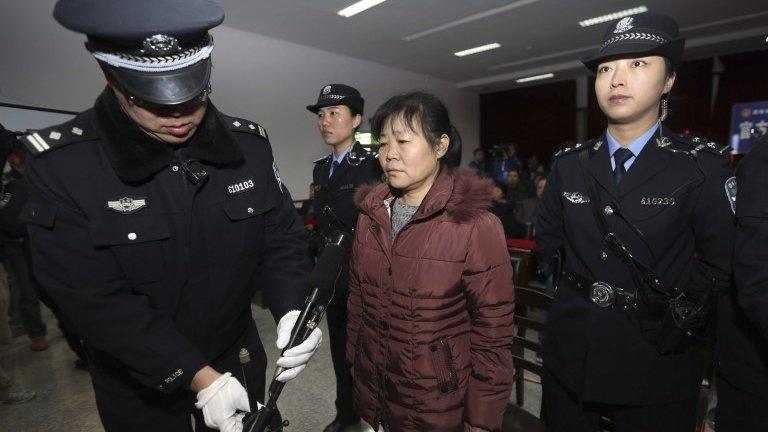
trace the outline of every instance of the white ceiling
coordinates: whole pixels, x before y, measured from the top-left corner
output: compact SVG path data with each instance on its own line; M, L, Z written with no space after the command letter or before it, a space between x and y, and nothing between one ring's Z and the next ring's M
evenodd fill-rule
M606 24L581 29L577 21L645 4L652 11L670 14L678 20L684 37L688 39L687 59L742 51L768 48L768 0L431 0L389 0L351 18L340 17L336 13L356 0L220 0L226 12L225 25L263 35L433 76L453 82L459 87L484 92L514 87L514 78L554 71L557 79L570 79L586 72L577 60L590 52L600 41ZM453 52L497 41L503 46L499 49L461 58L454 56ZM435 29L435 31L410 41L404 37Z

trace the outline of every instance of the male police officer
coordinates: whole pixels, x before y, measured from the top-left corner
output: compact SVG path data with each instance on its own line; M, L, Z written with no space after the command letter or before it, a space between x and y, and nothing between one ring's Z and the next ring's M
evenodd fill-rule
M329 237L334 230L354 232L358 215L353 196L358 186L380 180L382 172L375 154L365 149L354 139L354 135L362 120L364 101L358 90L344 84L330 84L322 87L316 104L306 108L317 115L317 126L323 139L333 150L331 154L314 162L313 179L315 187L315 208L320 220L320 238ZM325 428L323 432L338 432L359 421L352 408L352 378L345 354L347 336L346 332L348 287L347 272L345 268L342 279L337 285L335 298L327 313L333 364L337 383L336 402L337 413L334 421Z
M265 290L272 314L279 320L277 347L285 346L306 294L309 268L303 228L296 215L289 192L281 183L264 128L253 122L223 115L209 102L212 41L207 30L223 22L223 10L211 0L59 0L53 15L65 27L88 35L86 46L104 71L108 85L92 108L69 122L27 135L24 141L33 156L26 171L31 197L22 216L28 222L36 276L85 340L92 361L90 369L100 416L107 431L191 431L190 414L196 416L197 430L241 431L242 411L256 410L252 403L263 398L266 357L251 315L250 301L258 287ZM321 335L315 331L304 343L285 353L277 363L286 369L278 377L281 382L296 378L320 343ZM239 352L247 350L251 361L241 367Z
M733 265L736 294L722 298L718 311L718 327L717 384L718 400L716 424L718 432L732 432L764 429L768 421L768 173L768 135L764 135L738 164L737 171L739 197L736 206L737 223Z
M602 415L611 418L615 431L687 432L693 430L703 367L689 334L702 327L709 293L729 287L733 228L733 181L728 163L728 149L702 138L681 139L661 124L667 110L665 101L675 82L675 68L681 64L684 42L672 17L648 13L622 19L609 27L597 53L583 62L596 74L595 89L597 100L609 123L601 138L566 148L556 154L537 216L537 246L544 257L559 249L563 254L563 269L549 316L543 347L544 393L549 431L597 432Z

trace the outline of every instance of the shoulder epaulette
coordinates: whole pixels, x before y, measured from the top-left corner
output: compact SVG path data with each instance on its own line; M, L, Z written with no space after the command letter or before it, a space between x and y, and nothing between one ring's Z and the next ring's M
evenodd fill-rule
M325 156L321 157L312 162L314 163L312 164L317 164L328 160L328 155Z
M692 136L684 137L675 135L674 140L691 148L692 153L695 155L700 152L705 152L720 155L726 155L730 152L731 148L730 146L723 146L713 141L703 137L697 136Z
M602 144L602 140L591 140L584 143L577 143L572 146L567 146L557 151L553 156L553 158L558 158L565 155L590 148L590 147L595 146L595 150Z
M224 116L224 117L228 124L228 127L233 131L249 133L257 135L266 140L268 140L268 135L264 127L254 122L240 118L228 116Z
M39 130L30 130L20 139L25 145L29 152L34 156L40 155L73 143L87 141L98 137L98 133L90 122L85 121L80 115L64 123Z

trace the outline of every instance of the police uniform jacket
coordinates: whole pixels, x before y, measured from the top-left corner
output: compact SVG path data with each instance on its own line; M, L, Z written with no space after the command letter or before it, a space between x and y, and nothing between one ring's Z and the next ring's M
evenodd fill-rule
M354 201L354 194L359 186L379 181L382 173L376 154L362 147L360 143L356 142L351 150L338 166L333 170L333 174L329 177L330 168L333 161L332 154L316 161L313 171L313 181L315 186L316 212L319 216L321 232L336 228L340 228L331 213L342 223L345 229L354 230L357 220L358 211ZM331 212L325 211L326 206L330 208Z
M26 143L36 157L30 159L26 175L31 197L22 215L27 223L33 250L35 276L93 350L117 360L140 382L168 393L190 381L196 371L229 350L242 335L253 327L250 302L257 288L264 289L274 318L301 307L305 297L310 263L306 256L304 229L274 166L272 151L263 128L252 122L223 115L209 103L206 116L188 145L175 149L146 135L121 110L112 91L107 89L98 99L94 108L77 116L73 121L28 135ZM192 176L206 177L196 185L190 181Z
M739 197L736 207L737 224L733 267L736 291L721 300L718 312L718 349L717 364L723 377L734 385L768 401L768 313L768 174L768 136L764 136L739 163L737 170Z
M579 155L586 151L588 156L588 173L595 181L603 205L611 203L618 211L604 211L609 230L619 237L637 259L654 269L666 287L680 287L695 298L719 287L727 287L730 274L734 216L727 188L730 176L727 149L700 138L680 138L664 128L650 139L618 186L614 183L606 136L560 151L555 157L536 220L537 248L540 256L549 256L556 250L562 250L564 268L573 273L631 291L635 290L631 271L603 242L579 163ZM560 281L549 315L543 350L544 366L583 401L635 405L651 405L696 397L701 379L701 365L692 349L683 354L661 355L643 337L638 319L612 307L600 308L573 289L572 282L564 278Z

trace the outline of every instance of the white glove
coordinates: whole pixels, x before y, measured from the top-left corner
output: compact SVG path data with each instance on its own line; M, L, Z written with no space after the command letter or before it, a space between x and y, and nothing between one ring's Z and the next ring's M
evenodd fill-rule
M275 378L279 381L284 383L293 379L304 369L322 341L322 333L319 328L315 328L310 334L304 342L284 352L282 357L277 360L277 366L286 369ZM292 330L300 314L299 310L294 310L285 314L280 320L277 327L277 339L276 344L278 349L284 349L290 340Z
M237 414L237 410L250 412L250 408L247 393L238 380L232 377L231 373L227 372L218 378L206 388L197 393L196 407L202 410L206 426L225 432L242 432L243 428L242 421L244 413Z

